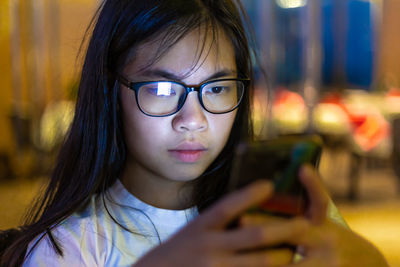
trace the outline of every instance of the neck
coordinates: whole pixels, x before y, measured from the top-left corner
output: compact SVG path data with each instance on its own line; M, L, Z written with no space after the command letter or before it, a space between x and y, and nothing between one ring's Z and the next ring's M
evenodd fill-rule
M190 198L192 187L188 182L170 180L162 177L152 172L150 172L141 166L136 162L127 162L121 177L121 181L128 191L143 202L155 207L164 209L179 210L189 208L191 204Z

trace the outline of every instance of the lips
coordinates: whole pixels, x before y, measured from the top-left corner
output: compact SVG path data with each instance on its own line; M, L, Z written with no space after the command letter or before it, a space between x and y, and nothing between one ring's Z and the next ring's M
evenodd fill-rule
M175 148L168 150L168 151L173 157L182 162L187 163L193 163L198 161L204 155L207 150L202 144L198 143L190 143L186 142L180 144Z

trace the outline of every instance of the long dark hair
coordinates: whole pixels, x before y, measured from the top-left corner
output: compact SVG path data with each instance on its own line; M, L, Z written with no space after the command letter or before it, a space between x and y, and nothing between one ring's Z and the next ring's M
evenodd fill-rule
M126 156L126 147L124 141L118 103L119 86L115 74L120 72L127 62L134 57L135 49L138 45L150 40L160 33L166 33L163 44L157 53L159 57L190 31L201 27L212 30L214 36L220 28L233 44L238 74L243 77L252 79L253 75L247 37L242 22L244 14L241 4L234 0L104 0L91 23L93 29L82 70L75 115L72 125L58 156L56 165L49 184L32 209L20 236L5 252L1 261L3 266L17 266L23 262L28 244L41 233L47 233L56 252L62 256L62 250L51 233L51 229L64 220L74 212L84 209L93 195L102 194L114 183L124 167ZM222 152L200 178L196 179L192 201L198 208L200 212L213 203L225 193L234 147L240 140L248 137L251 129L249 122L249 104L252 85L250 85L240 106L228 141Z

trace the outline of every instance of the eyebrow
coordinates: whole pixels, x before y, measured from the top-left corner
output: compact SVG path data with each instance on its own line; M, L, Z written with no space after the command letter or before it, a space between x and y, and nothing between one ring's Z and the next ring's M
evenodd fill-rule
M163 69L150 69L143 72L143 76L150 77L161 77L170 80L180 81L183 80L183 76L179 76L173 73ZM229 69L223 69L207 77L205 80L206 81L223 77L233 76L237 76L237 72L233 70Z

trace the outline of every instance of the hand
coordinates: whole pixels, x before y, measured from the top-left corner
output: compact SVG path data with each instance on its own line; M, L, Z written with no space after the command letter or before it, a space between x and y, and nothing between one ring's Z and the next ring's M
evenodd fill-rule
M306 228L308 223L305 219L283 220L279 223L257 224L226 230L227 225L250 207L267 199L272 193L272 185L264 181L260 181L252 184L223 198L212 207L203 213L167 241L150 251L134 265L138 267L147 266L203 266L280 266L291 263L292 253L289 249L281 249L259 250L266 247L284 243L300 235Z
M351 267L355 266L372 267L382 267L388 265L381 253L369 242L354 232L326 218L328 204L330 201L329 197L315 171L309 166L305 166L301 169L300 178L305 187L308 192L310 203L307 215L310 220L309 226L297 240L291 240L295 243L300 245L304 259L298 263L287 266L308 267L315 267L322 266L327 267L331 266L340 267Z

